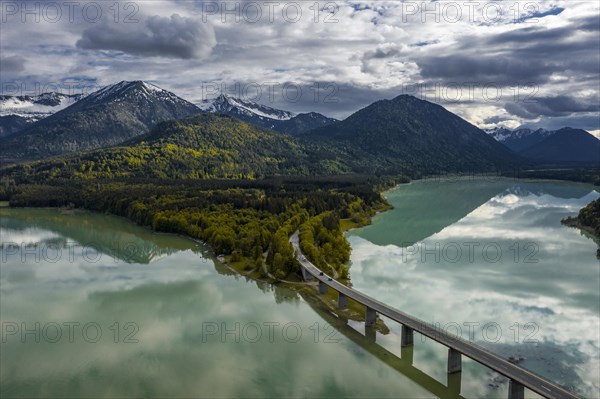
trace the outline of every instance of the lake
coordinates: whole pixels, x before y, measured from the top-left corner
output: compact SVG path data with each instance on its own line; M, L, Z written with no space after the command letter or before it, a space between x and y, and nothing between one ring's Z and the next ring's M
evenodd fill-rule
M75 398L170 397L179 398L314 397L399 398L454 397L459 388L463 397L507 398L507 381L464 358L461 388L455 379L447 382L445 348L416 336L414 349L400 351L399 325L387 322L392 331L389 335L365 336L362 324L339 318L310 304L294 291L250 280L217 263L208 249L200 243L180 237L152 233L121 218L85 212L69 212L52 209L0 209L0 320L2 327L0 370L0 397L70 397ZM386 194L396 209L376 216L372 225L347 234L353 248L351 270L353 286L425 320L461 334L498 353L516 358L523 366L590 397L598 396L599 263L595 256L595 243L575 230L560 225L561 218L573 214L598 195L590 186L565 183L529 183L505 181L414 182Z
M90 213L70 213L52 209L0 209L0 238L2 242L0 257L0 319L2 326L0 369L0 397L90 398L157 397L163 398L332 397L401 397L426 396L428 391L383 362L342 333L344 324L329 314L319 314L293 291L251 281L236 275L217 263L203 245L180 237L155 234L120 218Z
M395 209L375 217L372 225L348 232L347 236L353 248L350 273L354 287L427 322L442 327L449 334L472 340L494 352L514 359L524 367L565 387L574 387L584 396L599 397L600 343L600 261L595 257L597 244L578 230L561 225L561 219L576 215L581 208L600 196L590 185L556 182L529 182L504 179L465 179L452 181L417 181L387 193L387 198ZM415 362L439 379L443 378L444 368L427 369L433 364L443 364L446 356L445 348L430 342L420 342L416 337ZM463 394L478 389L477 375L481 375L483 367L465 362L463 373ZM503 391L506 385L504 379L485 372L489 389ZM395 333L377 340L385 346L398 344L399 325L388 323Z

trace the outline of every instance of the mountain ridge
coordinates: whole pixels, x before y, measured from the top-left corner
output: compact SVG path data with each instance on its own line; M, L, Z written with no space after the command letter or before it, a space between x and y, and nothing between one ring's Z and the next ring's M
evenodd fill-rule
M566 127L554 132L542 141L526 148L520 152L521 156L541 162L550 163L589 163L600 167L600 140L585 130Z
M582 129L576 129L565 127L557 130L521 128L513 130L502 128L491 129L487 131L489 135L523 157L540 162L571 163L584 162L600 162L600 153L597 157L595 152L600 152L600 139ZM552 138L559 133L559 138Z
M91 150L118 144L126 140L146 132L160 122L173 119L178 119L202 112L198 107L168 91L142 81L123 81L107 86L85 97L65 108L33 124L17 135L0 139L0 153L3 159L29 160L81 151Z
M120 138L119 144L105 150L62 158L62 162L81 172L98 170L103 165L108 165L102 176L115 176L121 173L143 177L143 164L151 165L145 170L149 176L168 178L176 176L191 178L216 177L220 178L264 176L270 174L300 175L358 173L381 175L411 175L489 171L510 168L517 159L509 150L482 131L438 105L409 96L400 96L392 100L382 100L360 110L345 120L312 130L296 137L254 125L226 115L201 112L197 116L159 123L150 132ZM137 92L128 85L121 84L98 92L72 106L77 115L80 109L105 109L107 103L130 103L129 98L122 93L132 93L137 97L150 97L155 89L138 82ZM50 160L42 169L55 168ZM162 175L162 170L171 170L168 175ZM253 166L259 168L254 172L249 171ZM165 131L174 136L164 137ZM187 172L178 173L177 167ZM63 175L60 170L52 175ZM62 118L56 114L50 118ZM215 137L217 131L223 137ZM84 164L77 164L80 158Z
M39 95L0 95L0 138L18 133L30 125L49 116L56 112L65 108L83 98L86 94L64 94L60 92L46 92Z
M381 173L396 173L403 170L411 172L418 170L431 173L501 168L519 161L511 151L478 128L439 105L408 95L401 95L389 100L380 100L356 112L344 120L331 125L308 132L302 138L333 142L349 150L356 156L369 156L377 160L377 170Z
M15 174L23 178L31 178L37 180L91 178L111 179L118 178L199 179L217 178L228 179L251 179L275 175L296 175L301 176L335 174L350 172L339 160L316 157L316 151L291 136L260 127L223 114L202 113L182 119L162 122L148 133L132 138L118 146L34 162L26 165L18 164L0 170L0 174Z
M302 134L310 130L336 122L336 119L327 117L317 112L301 113L299 114L274 108L258 103L247 100L240 99L223 93L213 100L204 100L199 107L206 112L225 114L253 124L257 126L288 134L295 135Z
M537 129L523 128L512 130L505 128L496 128L485 131L495 139L517 153L531 146L539 143L554 133L555 132L540 128Z

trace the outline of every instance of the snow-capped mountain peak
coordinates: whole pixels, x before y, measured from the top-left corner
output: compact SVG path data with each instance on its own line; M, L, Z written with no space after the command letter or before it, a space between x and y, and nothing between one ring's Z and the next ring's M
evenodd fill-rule
M121 81L121 82L111 85L106 86L99 90L91 94L88 98L91 100L101 100L109 97L123 92L135 82Z
M91 101L101 102L102 101L121 101L129 96L140 97L138 96L152 97L176 103L187 102L174 94L153 84L142 81L120 81L122 82L107 86L89 95L88 98Z
M502 142L512 138L515 139L522 139L527 137L531 135L537 135L545 137L552 135L555 132L550 131L540 128L535 130L528 128L520 128L513 130L508 129L503 127L496 127L496 128L485 130L486 132L498 141Z
M486 133L491 136L497 141L502 142L512 136L512 130L502 127L496 127L494 128L485 130Z
M288 120L297 115L291 112L277 109L254 102L241 99L226 94L222 94L212 100L205 100L199 105L201 109L208 112L228 114L234 116L257 117L261 119L280 121Z
M543 129L520 128L513 130L501 127L486 130L487 133L496 140L502 143L514 151L518 152L537 144L555 133L555 131L550 131Z
M225 114L255 125L272 130L293 135L302 134L310 130L337 122L337 120L314 112L297 114L292 112L277 109L254 102L237 98L226 94L222 94L211 100L205 100L198 104L201 109L206 112Z
M27 95L16 96L8 95L0 95L0 137L7 136L16 133L41 120L59 111L68 107L83 98L85 94L65 94L58 92L48 92L33 96Z
M68 106L81 99L84 95L82 94L76 94L70 95L57 92L49 92L34 96L20 96L0 95L0 116L16 115L25 118L29 118L38 120L54 113Z

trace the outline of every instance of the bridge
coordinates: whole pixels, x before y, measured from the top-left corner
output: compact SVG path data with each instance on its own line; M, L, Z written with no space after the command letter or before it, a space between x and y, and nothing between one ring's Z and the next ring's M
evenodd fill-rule
M342 309L347 308L349 298L365 306L365 326L374 326L378 313L402 325L401 336L401 347L408 347L414 344L414 332L421 334L447 347L448 353L447 373L451 375L462 371L462 359L463 355L485 366L509 379L508 399L524 399L526 388L546 398L553 399L578 399L576 395L517 365L471 342L455 336L450 335L438 327L430 325L421 320L385 304L359 291L342 284L324 273L305 257L300 248L298 231L289 239L296 252L296 257L301 266L303 276L305 280L317 279L319 294L326 294L330 288L338 293L338 307Z
M461 385L461 373L449 374L447 383L445 384L413 365L414 351L414 346L408 346L402 347L399 355L390 351L376 343L375 329L371 328L366 328L366 334L361 333L348 324L348 320L341 315L335 315L324 308L317 306L313 306L309 301L309 306L321 317L345 337L356 344L376 358L401 374L420 387L424 390L430 393L432 397L443 399L466 399L460 395Z

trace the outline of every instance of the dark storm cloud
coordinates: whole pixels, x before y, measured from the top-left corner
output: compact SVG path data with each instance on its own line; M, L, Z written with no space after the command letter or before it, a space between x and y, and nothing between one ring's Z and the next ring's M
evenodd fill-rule
M521 59L506 57L494 57L479 55L466 55L458 54L439 57L427 57L417 60L423 78L443 80L447 82L460 83L465 83L469 82L483 84L488 84L492 83L500 85L546 83L553 72L562 69L543 60Z
M275 108L298 113L317 112L333 118L342 119L374 102L384 99L391 99L403 93L401 88L389 88L377 90L351 84L339 84L334 82L320 81L308 83L288 82L280 83L276 87L264 86L258 90L254 89L255 82L246 82L238 81L228 85L226 89L219 92L246 100L256 102Z
M25 58L18 56L10 56L8 57L4 57L0 58L0 69L5 73L11 72L12 73L18 73L24 70Z
M576 28L581 30L584 31L600 31L600 15L595 15L597 16L592 16L584 18L581 18L575 21L576 25Z
M378 70L371 65L371 61L382 60L389 60L400 57L403 52L403 46L391 45L384 45L382 46L378 46L376 49L367 51L363 54L362 58L362 62L361 71L364 73L371 73L376 74Z
M524 107L520 104L514 103L508 102L510 103L506 103L504 107L507 112L515 116L525 119L530 119L528 120L536 119L539 115L530 112Z
M401 54L401 47L394 47L388 46L390 47L379 47L373 51L369 51L364 53L363 59L382 59L395 57Z
M531 129L543 128L549 130L557 130L566 127L581 129L588 131L593 131L600 130L600 118L596 115L581 115L583 116L560 117L543 117L534 123L525 123L520 127L533 128Z
M432 56L428 55L416 60L423 78L456 83L466 82L493 83L500 85L533 84L541 85L549 82L551 74L572 75L576 73L597 75L600 65L600 49L597 35L591 32L597 29L598 22L596 18L582 18L569 25L558 28L547 28L536 26L517 29L493 35L462 37L449 55Z
M201 58L209 55L216 42L214 32L210 26L197 19L182 17L175 13L169 18L155 15L147 18L144 23L130 24L108 24L94 26L84 31L81 38L76 44L78 48L90 50L114 50L138 56L155 56L188 59Z
M598 36L592 33L593 27L590 19L581 19L582 23L589 29L583 31L577 22L569 26L551 29L536 27L530 27L511 31L483 39L465 39L460 49L464 51L473 48L474 45L488 49L519 57L528 56L528 58L541 57L551 60L566 62L573 61L564 55L577 55L577 59L593 57L598 55Z
M587 101L581 100L568 96L557 96L555 97L540 97L528 102L510 103L505 104L505 109L513 115L528 119L534 119L541 116L556 117L563 117L578 113L598 112L600 109L600 105L595 101L587 99Z
M492 117L485 118L483 122L486 124L496 124L507 121L507 118L503 116L490 116Z
M482 42L491 45L505 45L509 44L512 45L516 43L519 44L525 43L529 44L533 41L553 40L557 41L561 41L572 34L573 30L568 28L561 28L549 29L538 27L528 27L502 33L492 37L482 40Z

